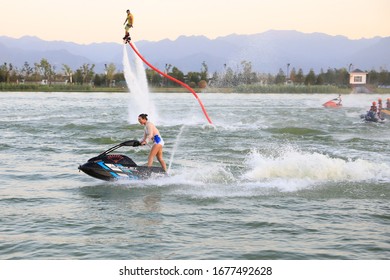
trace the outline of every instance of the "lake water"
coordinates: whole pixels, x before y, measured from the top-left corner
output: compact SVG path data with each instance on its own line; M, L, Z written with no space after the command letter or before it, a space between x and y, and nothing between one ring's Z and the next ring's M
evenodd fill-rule
M4 93L0 94L0 251L1 259L184 259L390 259L390 122L381 124L361 122L360 117L378 97L386 98L390 96L355 94L343 96L344 108L327 110L320 105L338 95L275 94L199 94L214 125L208 124L196 100L188 93L155 93L150 95L157 112L149 117L157 126L165 141L164 154L171 175L165 178L109 183L92 178L78 171L78 166L99 153L122 141L142 138L143 128L128 116L149 112L139 112L129 104L129 93ZM140 164L146 163L149 147L139 147L120 150Z

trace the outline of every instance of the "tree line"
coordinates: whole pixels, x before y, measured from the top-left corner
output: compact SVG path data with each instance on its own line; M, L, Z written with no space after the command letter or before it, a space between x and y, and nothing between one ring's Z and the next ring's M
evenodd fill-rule
M241 85L249 85L253 84L272 85L290 84L299 85L331 85L341 87L349 87L349 71L345 68L335 69L337 68L330 68L325 71L321 69L320 73L316 74L312 68L306 75L300 67L298 70L294 67L289 72L289 63L286 72L284 72L281 67L276 75L268 73L258 73L253 71L251 62L246 61L242 61L240 65L235 71L230 67L225 67L225 71L218 73L214 73L212 80L215 85L221 87L235 87ZM375 70L367 71L367 83L376 86L390 86L390 72L387 70L382 68L379 73Z
M123 73L116 73L116 66L112 63L108 65L105 65L105 74L97 74L94 69L96 64L89 64L85 63L78 68L74 70L66 64L62 64L62 68L58 70L56 66L51 64L48 60L43 58L39 63L35 63L31 65L27 62L19 69L18 67L14 67L12 63L5 62L0 65L0 83L42 83L50 85L54 83L62 83L83 85L88 84L93 84L99 86L111 86L113 79L124 80Z
M287 73L280 68L277 74L265 73L258 73L253 70L252 63L244 60L235 68L225 65L222 71L210 74L206 62L202 62L199 72L192 71L185 73L176 67L170 64L166 64L164 72L177 79L188 84L192 87L198 87L203 88L207 86L222 88L233 88L242 85L278 85L283 84L306 85L331 85L341 87L349 87L349 72L346 68L321 70L317 75L312 68L306 75L302 69L293 68L289 71L289 63L287 69ZM43 80L45 84L61 83L83 85L92 85L96 87L123 87L125 83L124 73L117 70L115 63L105 64L104 73L95 73L95 64L89 64L85 63L75 70L63 63L60 69L50 63L47 59L43 58L39 63L35 63L31 65L27 62L20 68L14 66L10 63L5 62L0 65L0 83L42 83ZM376 86L390 86L390 72L382 67L379 72L375 70L368 71L367 80L369 84ZM146 69L146 75L149 86L154 87L173 87L177 86L175 83L165 78L151 69Z

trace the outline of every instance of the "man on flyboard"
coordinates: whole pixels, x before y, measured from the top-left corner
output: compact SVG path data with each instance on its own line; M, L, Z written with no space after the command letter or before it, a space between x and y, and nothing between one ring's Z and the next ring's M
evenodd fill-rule
M124 43L128 43L131 39L129 32L129 29L133 27L133 20L134 18L129 9L126 11L127 15L124 23L125 27L125 37L124 35L123 40L126 42Z

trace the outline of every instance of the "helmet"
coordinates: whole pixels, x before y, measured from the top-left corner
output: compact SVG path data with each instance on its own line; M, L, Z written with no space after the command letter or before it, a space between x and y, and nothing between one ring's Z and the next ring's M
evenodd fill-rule
M379 97L378 102L381 102L383 100L380 98Z
M376 104L375 100L373 103L372 101L372 105L376 105Z

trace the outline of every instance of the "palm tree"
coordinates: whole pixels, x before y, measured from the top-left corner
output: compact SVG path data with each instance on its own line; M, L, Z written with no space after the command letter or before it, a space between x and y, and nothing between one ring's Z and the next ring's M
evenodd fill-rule
M71 68L68 65L64 64L63 65L63 69L65 76L67 76L69 79L68 80L71 85L73 83L72 78L73 73Z

